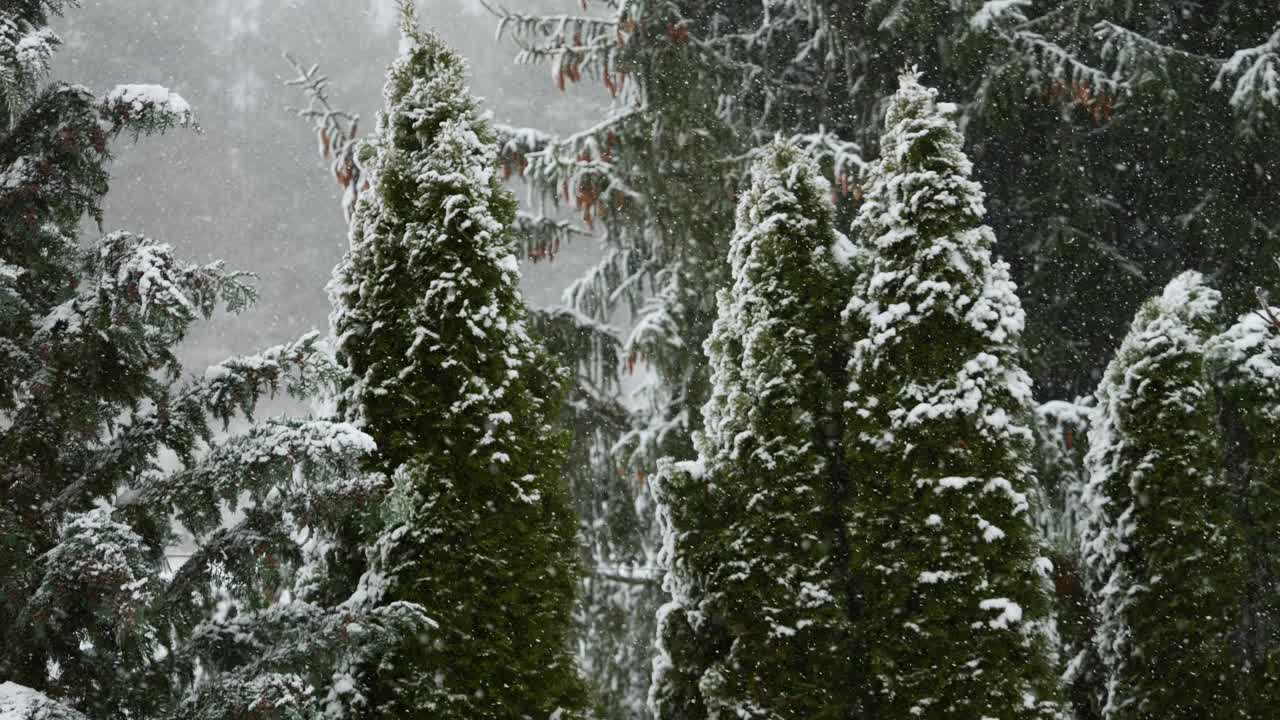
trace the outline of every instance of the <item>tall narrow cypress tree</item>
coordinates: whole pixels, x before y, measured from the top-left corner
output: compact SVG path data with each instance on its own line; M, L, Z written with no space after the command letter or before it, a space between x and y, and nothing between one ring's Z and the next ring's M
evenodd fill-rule
M585 698L568 646L576 575L575 524L560 472L565 442L550 428L561 396L561 375L527 331L511 227L516 203L499 183L493 133L465 85L463 61L434 36L417 28L411 3L405 3L403 52L390 68L376 128L356 152L369 188L361 193L352 221L351 250L337 270L332 290L339 357L352 375L341 402L344 413L378 443L374 468L392 478L373 570L363 580L368 602L413 601L438 625L424 637L408 639L396 661L385 663L374 703L384 716L446 718L550 718L578 712Z
M704 410L705 431L695 436L698 461L666 470L657 486L670 572L666 583L674 598L661 612L660 655L652 688L653 708L659 718L847 718L850 693L843 544L836 512L847 483L839 425L843 366L847 359L838 324L851 246L833 227L829 185L795 146L776 140L753 165L751 186L740 201L729 257L733 284L718 294L719 313L705 347L712 371L712 394Z
M1021 718L1054 717L1059 711L1044 627L1049 610L1045 578L1050 564L1041 557L1030 517L1029 496L1034 481L1030 461L1030 381L1018 362L1023 315L1005 264L992 258L993 232L982 223L984 196L963 150L961 134L934 90L922 87L916 74L907 73L889 104L881 158L870 167L865 201L855 223L860 275L848 313L850 323L864 333L851 360L847 424L849 465L855 474L849 520L851 564L859 594L853 628L870 676L865 710L868 717L937 718L976 717Z
M1090 480L1085 489L1084 559L1089 587L1099 617L1094 642L1107 677L1102 716L1108 720L1159 717L1184 718L1242 717L1244 679L1238 674L1233 645L1243 592L1240 539L1230 514L1228 487L1221 469L1223 449L1216 394L1206 368L1206 346L1214 332L1220 294L1204 285L1198 273L1188 271L1171 282L1162 295L1144 305L1100 385L1090 436Z

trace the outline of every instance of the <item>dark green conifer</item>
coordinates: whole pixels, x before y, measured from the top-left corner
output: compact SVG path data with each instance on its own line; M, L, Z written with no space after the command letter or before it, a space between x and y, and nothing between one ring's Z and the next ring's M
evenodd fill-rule
M672 600L662 609L652 697L655 715L665 719L705 717L770 718L844 718L849 713L853 687L848 665L845 557L837 514L848 480L842 450L840 393L847 357L838 319L848 285L849 241L834 229L829 185L797 147L779 140L763 149L752 170L751 185L738 204L736 229L728 252L733 284L718 294L719 313L705 347L711 368L712 393L703 413L705 430L694 438L699 460L666 468L657 486Z
M1218 421L1217 395L1207 370L1206 347L1216 328L1220 293L1204 285L1198 273L1188 271L1171 282L1162 295L1145 304L1103 378L1090 431L1089 482L1084 492L1086 515L1082 531L1087 583L1098 614L1094 645L1106 679L1102 708L1106 720L1155 717L1220 718L1241 717L1244 684L1236 669L1232 637L1237 624L1243 588L1240 539L1230 514L1230 494L1221 467L1223 447Z
M1231 516L1230 495L1222 470L1223 443L1218 421L1217 395L1207 370L1206 348L1215 331L1220 293L1204 285L1198 273L1188 271L1171 282L1162 294L1144 305L1102 380L1090 432L1090 480L1083 494L1086 516L1082 532L1088 587L1095 602L1098 624L1093 641L1106 678L1102 716L1108 720L1151 718L1225 718L1242 716L1244 688L1232 641L1239 617L1243 587L1241 540Z
M352 221L351 250L336 272L332 289L339 358L352 375L340 407L379 445L373 468L391 477L394 486L386 503L372 570L363 581L368 603L408 601L421 605L437 627L420 637L407 639L396 658L384 663L372 703L385 718L549 718L577 714L585 701L568 643L577 570L576 527L561 473L565 442L551 427L562 395L562 376L527 330L513 236L515 203L497 175L493 132L466 88L463 61L432 34L420 30L407 2L402 53L390 68L377 126L356 152L369 188L360 195Z
M855 222L859 278L847 312L850 325L861 333L850 367L846 441L854 491L847 518L857 598L854 605L855 646L867 672L865 717L922 718L1051 718L1060 713L1047 633L1049 606L1045 580L1051 564L1043 558L1031 520L1031 389L1019 361L1023 314L1005 264L993 258L994 233L983 224L984 200L949 107L908 72L890 102L880 159L870 167L865 201Z
M1238 659L1247 672L1236 675L1248 689L1251 717L1264 717L1280 700L1280 574L1280 381L1280 330L1273 322L1277 308L1269 307L1262 313L1248 313L1209 342L1206 352L1210 370L1218 395L1223 445L1223 469L1240 538L1244 575L1243 595L1237 599L1240 621Z

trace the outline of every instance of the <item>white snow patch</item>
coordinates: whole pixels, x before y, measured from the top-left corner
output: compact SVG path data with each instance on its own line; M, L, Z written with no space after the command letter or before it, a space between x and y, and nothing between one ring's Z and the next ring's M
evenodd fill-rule
M988 623L990 627L997 629L1005 629L1021 621L1023 617L1023 610L1018 604L1006 598L991 598L980 602L979 607L984 610L999 610L1000 614Z
M88 720L84 715L55 701L38 691L10 681L0 683L0 720Z

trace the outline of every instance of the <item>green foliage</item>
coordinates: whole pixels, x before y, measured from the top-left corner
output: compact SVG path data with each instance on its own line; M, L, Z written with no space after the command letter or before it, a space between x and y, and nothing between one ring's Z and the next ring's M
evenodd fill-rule
M1280 667L1280 601L1275 590L1280 584L1280 443L1280 387L1276 381L1280 367L1280 335L1267 319L1255 313L1242 316L1235 324L1209 341L1206 351L1207 361L1218 395L1223 447L1223 473L1233 505L1232 516L1238 528L1244 572L1244 594L1233 601L1241 610L1237 654L1250 668L1251 709L1259 715L1276 706Z
M301 399L325 394L341 374L316 333L254 356L234 357L196 377L184 377L175 349L195 324L220 309L241 310L256 297L247 274L227 271L221 263L185 264L169 245L120 231L83 243L76 236L86 215L98 221L107 187L107 142L122 132L142 134L193 124L185 100L157 86L123 85L102 99L71 85L37 86L57 38L38 24L61 3L8 3L0 13L0 85L6 122L0 124L0 422L0 621L5 630L0 675L29 689L41 717L194 717L223 720L272 707L310 717L359 705L360 673L393 640L419 632L426 622L418 608L400 604L370 611L313 604L322 585L344 599L355 590L359 574L333 580L325 571L338 518L358 518L385 484L355 467L373 449L369 438L348 424L320 421L267 421L213 449L215 418L226 427L253 414L260 398L284 387ZM198 547L178 572L170 574L164 555L176 543L175 518ZM309 689L289 704L275 690L295 681Z
M671 569L665 583L673 599L662 611L652 699L657 717L842 718L849 712L853 679L848 664L848 598L843 580L846 561L838 513L848 484L839 429L845 357L837 318L847 282L848 241L834 229L828 185L794 146L779 140L762 152L752 170L752 184L740 201L730 253L733 283L718 295L719 314L705 347L711 367L712 392L703 414L705 430L693 439L700 455L696 463L666 469L655 488L666 541L663 558Z
M383 717L546 718L577 714L586 700L568 646L577 569L574 517L560 471L566 439L552 430L562 392L563 377L528 333L512 236L515 204L495 174L494 136L465 87L463 62L437 38L418 29L406 5L405 51L389 70L377 126L355 152L371 188L361 195L352 220L351 249L340 265L331 288L339 358L351 376L339 405L379 446L368 467L392 477L393 487L384 505L372 570L363 583L366 604L408 601L422 607L436 628L404 638L394 656L381 663L370 706Z
M1247 683L1241 680L1234 639L1244 597L1243 539L1232 517L1232 491L1222 468L1223 440L1218 423L1218 398L1207 368L1206 349L1214 332L1221 295L1203 285L1199 273L1187 272L1172 281L1161 296L1144 305L1099 388L1088 457L1091 477L1083 495L1088 513L1083 531L1088 584L1099 611L1095 645L1107 679L1102 716L1109 719L1158 717L1221 718L1246 716Z
M610 133L624 139L605 175L656 208L689 195L710 197L732 183L750 146L776 134L822 133L842 140L851 152L834 155L828 169L835 185L857 198L859 156L875 156L884 111L901 66L917 63L928 79L958 104L975 162L975 176L989 192L989 221L1001 239L1028 313L1029 367L1047 397L1069 397L1090 392L1125 325L1144 298L1188 261L1224 278L1230 308L1245 310L1264 259L1276 254L1280 218L1261 185L1278 171L1273 164L1280 91L1276 88L1280 11L1268 2L1213 4L1066 0L1062 3L786 0L765 7L751 1L664 0L613 5L614 13L578 18L505 15L502 26L523 45L520 61L545 63L571 79L600 79L621 98L612 118L579 135L550 143L566 161L586 151L595 165ZM688 176L680 189L631 177L631 169L661 155L674 137L636 132L664 127L668 116L689 133L720 139L709 159L721 173ZM538 168L533 177L555 193L566 178L572 185L588 168L568 161L558 169ZM621 239L628 217L603 217L623 248L640 242ZM707 215L727 235L728 217ZM708 114L680 113L694 107L715 108Z
M855 222L859 275L846 315L860 336L850 366L846 443L853 490L847 517L855 600L855 652L869 678L864 710L868 717L1056 717L1059 711L1048 640L1047 560L1041 558L1030 514L1034 491L1030 454L1030 380L1018 364L1023 315L1005 264L992 258L993 235L983 224L983 189L969 177L971 168L949 106L935 101L936 91L920 86L916 74L905 74L889 106L880 159L870 167L866 198Z

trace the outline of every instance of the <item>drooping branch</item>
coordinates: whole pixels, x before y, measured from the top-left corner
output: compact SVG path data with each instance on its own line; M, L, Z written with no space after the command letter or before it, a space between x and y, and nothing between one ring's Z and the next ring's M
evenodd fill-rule
M360 119L358 115L334 107L329 98L329 78L319 73L319 65L304 66L288 53L283 55L297 73L296 77L285 82L287 86L302 88L308 100L308 107L289 109L312 125L318 139L320 156L331 162L331 168L336 182L344 189L343 206L345 219L349 222L360 192L367 188L367 182L362 177L362 172L355 160L356 141Z

